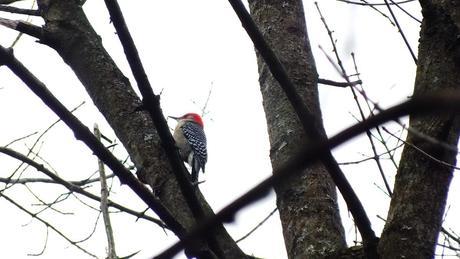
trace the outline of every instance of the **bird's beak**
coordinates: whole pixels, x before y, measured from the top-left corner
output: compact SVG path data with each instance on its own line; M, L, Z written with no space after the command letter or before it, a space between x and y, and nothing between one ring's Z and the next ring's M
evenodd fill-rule
M179 117L169 116L167 117L175 120L176 120L176 121L180 119Z

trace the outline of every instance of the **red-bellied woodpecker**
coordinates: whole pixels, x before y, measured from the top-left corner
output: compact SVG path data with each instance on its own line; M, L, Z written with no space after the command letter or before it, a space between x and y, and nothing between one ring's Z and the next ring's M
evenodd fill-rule
M182 159L190 165L192 169L191 178L193 183L198 182L198 175L200 168L204 174L205 169L205 165L207 161L207 144L206 137L203 129L204 125L201 117L195 113L188 113L180 117L169 117L178 121L173 134L173 138L174 138Z

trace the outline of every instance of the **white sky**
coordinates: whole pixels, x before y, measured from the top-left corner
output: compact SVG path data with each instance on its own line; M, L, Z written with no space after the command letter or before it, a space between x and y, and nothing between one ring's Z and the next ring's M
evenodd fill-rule
M206 174L200 178L206 180L201 189L214 210L218 210L270 175L269 146L258 83L257 67L252 44L227 1L204 0L200 1L134 1L119 0L124 14L156 93L162 92L162 107L166 115L178 115L191 111L199 112L212 88L205 124L209 145L209 157ZM349 73L354 70L349 54L354 51L368 95L384 107L400 102L410 95L416 68L396 29L384 17L367 7L357 7L330 0L320 2L320 7L334 33L341 56ZM25 35L15 48L15 55L70 109L82 102L87 103L75 114L90 128L96 121L105 135L115 137L72 72L54 51ZM45 130L57 117L5 68L0 68L0 116L2 123L0 138L0 145L33 132ZM82 144L75 141L73 135L63 124L58 124L41 142L40 155L63 177L70 180L84 179L96 171L97 164L90 151ZM3 258L28 258L27 253L38 253L42 248L46 234L46 227L0 198L2 216L0 240ZM151 224L133 217L114 214L113 219L118 255L123 256L141 250L135 258L146 258L163 250L175 241L174 234L165 235L161 229ZM376 215L386 217L389 200L376 186L383 186L374 162L370 161L362 164L342 167L364 205L376 231L379 235L384 223ZM354 123L358 113L349 90L320 85L321 102L325 125L329 134L333 134ZM267 259L286 258L278 215L274 215L264 226L240 244L246 253ZM75 240L84 239L92 230L97 214L73 199L57 207L74 215L60 215L48 210L44 216ZM133 83L132 78L103 1L87 0L85 11L109 52ZM318 48L320 44L332 56L330 43L312 1L304 1L308 30L320 77L342 81ZM228 229L235 238L239 238L269 213L275 206L274 194L270 197L240 212ZM50 231L48 243L43 258L82 258L86 256ZM335 150L337 161L354 161L372 155L366 138L359 138ZM127 188L115 181L113 200L142 211L145 207ZM94 237L82 245L103 259L106 245L104 232L99 221ZM401 25L415 51L417 47L419 24L396 10ZM57 187L48 185L32 185L32 190L48 202L57 198ZM5 193L26 205L36 202L23 186L17 186ZM0 175L5 178L18 165L15 161L0 154ZM347 236L350 242L354 239L354 227L342 201L341 210ZM448 227L459 229L459 223L454 220L460 209L449 200ZM0 28L0 43L7 47L16 36L15 32ZM33 144L34 137L14 145L14 149L24 152ZM451 188L451 197L458 196L459 184L456 176ZM391 183L395 171L389 162L384 164ZM417 3L405 5L420 19ZM29 177L43 176L30 169L23 175ZM122 160L125 156L121 147L116 147L116 153ZM28 0L16 6L29 7L32 1ZM41 24L40 19L33 19L34 24ZM0 17L11 17L5 13L1 13ZM398 127L389 125L396 132ZM93 188L97 194L98 184Z

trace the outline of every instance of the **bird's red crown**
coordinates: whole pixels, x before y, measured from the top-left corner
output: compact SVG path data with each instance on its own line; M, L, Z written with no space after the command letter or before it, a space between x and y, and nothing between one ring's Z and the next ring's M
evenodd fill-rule
M204 127L204 124L202 119L201 116L195 113L188 113L184 115L180 118L183 119L188 119L192 120L196 123L200 125L202 127Z

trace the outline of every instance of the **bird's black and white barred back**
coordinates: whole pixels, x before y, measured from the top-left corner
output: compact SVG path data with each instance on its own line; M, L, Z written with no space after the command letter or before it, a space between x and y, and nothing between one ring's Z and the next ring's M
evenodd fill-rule
M188 161L189 164L192 165L192 181L197 180L197 175L200 169L205 173L205 165L207 161L207 142L205 134L203 128L199 125L195 123L187 123L181 126L182 131L189 144L191 145L192 152L189 154Z
M191 176L192 183L198 183L198 174L200 170L205 171L205 165L207 161L207 142L204 130L204 124L202 119L197 113L188 113L180 117L176 117L168 116L178 121L173 134L177 146L182 159L190 165L192 169Z

